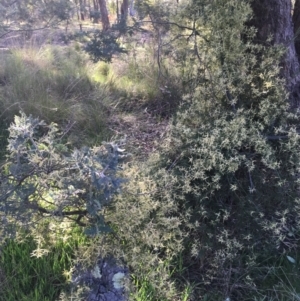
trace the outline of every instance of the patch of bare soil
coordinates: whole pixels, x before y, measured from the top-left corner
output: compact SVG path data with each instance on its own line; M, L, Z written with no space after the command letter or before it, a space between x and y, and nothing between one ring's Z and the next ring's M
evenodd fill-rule
M137 159L142 160L146 159L151 153L155 151L165 138L168 129L169 121L166 119L158 119L158 117L152 115L145 110L137 114L127 114L112 114L109 120L109 126L112 131L119 137L126 137L127 143L128 151L134 155Z

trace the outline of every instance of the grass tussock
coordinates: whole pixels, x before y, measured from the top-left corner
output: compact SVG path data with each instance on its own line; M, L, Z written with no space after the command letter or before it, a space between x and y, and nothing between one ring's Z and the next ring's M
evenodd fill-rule
M102 63L98 65L97 77L100 82L104 81L109 88L115 95L116 105L123 111L140 111L147 108L153 114L165 117L169 117L173 114L181 99L180 94L180 82L178 78L177 70L174 65L174 62L169 58L163 61L158 66L157 61L157 53L152 49L151 45L145 45L133 50L128 54L121 56L114 60L112 64Z
M72 236L65 240L58 240L53 244L49 250L40 249L39 240L30 236L23 237L22 241L18 242L14 240L8 240L1 246L0 263L0 300L11 301L19 300L22 301L50 301L57 300L62 290L66 290L68 281L70 280L70 275L68 272L71 268L76 249L86 240L78 231L73 231Z
M55 122L65 127L66 131L72 128L73 138L77 137L86 141L92 136L97 140L101 140L108 134L105 125L107 113L106 105L110 97L108 91L93 81L91 72L92 68L87 56L82 53L75 50L71 47L56 47L46 46L39 48L32 48L14 49L11 54L4 56L0 59L1 70L0 75L1 90L0 105L1 117L9 123L15 114L20 110L39 117L47 122Z

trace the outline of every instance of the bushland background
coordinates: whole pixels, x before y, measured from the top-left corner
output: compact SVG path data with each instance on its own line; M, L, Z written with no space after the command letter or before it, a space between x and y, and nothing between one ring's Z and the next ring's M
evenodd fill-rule
M85 288L72 285L72 273L77 265L93 269L99 258L112 258L129 268L129 276L122 283L130 300L300 300L299 263L300 206L299 191L300 146L299 125L299 54L300 0L226 0L132 1L78 0L24 1L0 0L0 155L1 159L0 198L1 225L0 280L0 300L85 300Z

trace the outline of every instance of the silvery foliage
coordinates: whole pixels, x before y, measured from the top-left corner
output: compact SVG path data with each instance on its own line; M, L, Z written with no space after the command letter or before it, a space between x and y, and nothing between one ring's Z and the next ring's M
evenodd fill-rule
M1 169L0 180L0 212L2 219L8 224L13 221L24 228L32 227L40 219L49 218L60 221L73 221L79 225L85 227L85 232L90 235L95 235L101 232L110 231L109 227L105 224L102 213L103 207L109 203L115 193L119 192L124 179L118 177L117 173L120 168L119 162L125 155L124 150L120 148L124 141L105 143L101 146L92 148L87 147L71 150L68 145L64 144L65 134L60 133L55 123L47 125L44 121L28 116L21 112L21 116L16 116L14 121L9 128L9 136L7 149L8 155Z

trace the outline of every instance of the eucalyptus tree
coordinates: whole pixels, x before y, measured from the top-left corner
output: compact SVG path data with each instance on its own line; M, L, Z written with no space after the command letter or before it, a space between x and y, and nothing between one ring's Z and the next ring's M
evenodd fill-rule
M278 45L282 45L286 50L285 54L281 61L281 75L285 80L287 89L291 93L290 98L294 106L298 107L300 103L299 101L300 91L299 54L300 56L300 1L298 0L293 1L289 0L256 0L251 2L251 6L253 10L253 18L247 23L251 26L255 26L257 28L257 32L255 42L267 46Z
M98 0L99 6L101 17L102 29L103 31L107 31L110 27L110 23L108 15L107 5L106 4L106 0Z

